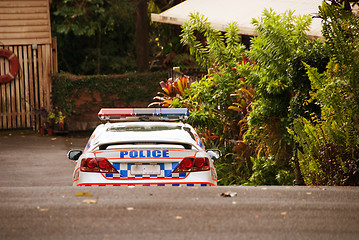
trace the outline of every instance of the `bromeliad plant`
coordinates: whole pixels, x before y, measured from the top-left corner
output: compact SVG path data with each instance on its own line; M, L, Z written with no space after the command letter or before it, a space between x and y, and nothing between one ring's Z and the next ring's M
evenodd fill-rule
M161 89L162 87L163 92L159 92L153 99L158 101L149 104L149 107L156 105L160 105L162 107L174 107L178 101L183 95L185 91L189 88L189 76L183 76L174 80L170 77L166 82L162 81L160 83Z

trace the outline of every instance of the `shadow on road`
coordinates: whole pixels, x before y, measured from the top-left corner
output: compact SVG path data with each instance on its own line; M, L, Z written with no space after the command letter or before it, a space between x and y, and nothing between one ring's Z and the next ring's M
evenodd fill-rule
M67 159L66 154L71 149L83 149L86 143L90 133L86 132L79 132L67 135L51 136L45 136L26 130L21 131L0 131L0 157L2 169L2 173L0 176L0 186L12 187L15 186L23 187L30 186L71 186L72 182L72 175L74 164L75 163Z

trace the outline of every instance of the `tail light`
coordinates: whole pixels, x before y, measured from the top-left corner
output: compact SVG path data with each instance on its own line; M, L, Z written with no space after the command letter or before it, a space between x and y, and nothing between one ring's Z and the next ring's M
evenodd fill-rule
M205 157L185 157L174 170L173 173L189 172L206 171L210 170L210 168L209 159Z
M80 170L84 172L93 172L112 173L118 173L118 172L110 162L105 158L85 158L87 159L82 159Z

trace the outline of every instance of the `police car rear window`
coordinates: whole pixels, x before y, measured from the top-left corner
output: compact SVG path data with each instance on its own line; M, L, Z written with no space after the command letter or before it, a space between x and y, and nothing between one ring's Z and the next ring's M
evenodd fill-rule
M182 127L180 126L114 126L109 128L108 127L107 131L114 132L136 132L153 131L161 131L178 130L182 130Z
M122 148L125 148L131 145L134 145L130 148L135 148L133 147L137 145L135 144L142 144L138 142L131 142L133 143L127 142L125 143L117 143L103 144L99 146L99 150L105 150L112 146L111 149L116 148L119 146L122 146ZM190 144L182 143L175 143L157 142L153 142L151 143L152 147L155 146L157 147L155 148L161 148L161 144L163 146L167 145L167 147L171 145L174 146L181 146L185 149L192 149L192 147ZM150 143L141 143L145 145L147 146L148 148ZM141 146L144 147L143 145Z

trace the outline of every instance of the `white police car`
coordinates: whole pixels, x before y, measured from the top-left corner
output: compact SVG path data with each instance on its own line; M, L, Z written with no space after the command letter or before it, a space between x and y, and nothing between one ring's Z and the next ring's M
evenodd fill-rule
M68 154L69 159L77 161L73 176L73 186L133 186L137 185L144 186L217 186L217 174L212 160L220 156L219 150L211 150L205 151L201 141L195 131L190 125L178 121L186 119L189 114L188 109L180 108L175 109L149 108L108 108L99 110L99 118L106 123L99 125L92 134L84 150L71 150Z

